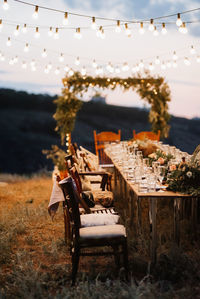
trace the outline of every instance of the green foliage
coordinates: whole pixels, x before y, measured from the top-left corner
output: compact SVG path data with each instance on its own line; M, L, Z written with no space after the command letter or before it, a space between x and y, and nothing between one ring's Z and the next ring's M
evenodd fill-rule
M65 170L66 168L64 161L65 161L64 157L66 156L66 152L58 147L57 145L52 145L52 149L50 150L45 150L41 151L46 155L47 159L51 159L54 165L57 166L59 171Z
M151 155L150 154L149 160L150 166L152 166L152 162L154 161L158 161L160 157L161 158L164 160L163 163L160 164L167 165L168 165L168 163L172 158L173 160L173 155L164 153L163 151L159 150L156 151L156 152Z
M168 190L170 190L176 192L180 192L184 194L187 194L195 196L200 196L200 188L199 184L200 180L200 165L180 163L176 170L172 171L169 177L167 182L168 184Z
M154 78L147 73L145 78L142 78L139 74L138 78L133 78L131 77L124 79L116 77L115 78L97 77L95 78L90 76L84 77L77 71L73 76L64 78L63 83L65 87L62 94L65 94L64 99L61 101L68 100L72 106L72 100L78 101L77 96L82 96L84 92L87 92L89 88L96 86L103 88L109 88L113 90L118 86L122 87L124 91L131 89L136 91L141 97L151 105L151 109L149 115L149 120L152 125L152 131L154 132L161 131L161 137L167 137L169 132L169 127L168 122L170 118L168 111L168 103L171 99L170 98L170 92L169 87L162 77ZM57 131L59 129L62 136L61 137L65 136L66 133L68 133L69 125L67 122L67 117L72 121L75 116L67 111L65 107L61 105L58 100L57 105L58 103L57 113L55 118L58 123ZM72 127L73 129L74 122L72 122ZM75 109L72 111L76 113Z

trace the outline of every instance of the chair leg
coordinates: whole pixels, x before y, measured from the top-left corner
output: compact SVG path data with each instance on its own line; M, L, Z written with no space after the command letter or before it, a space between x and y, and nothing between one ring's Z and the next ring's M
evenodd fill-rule
M75 246L74 249L74 251L72 255L72 286L74 286L75 285L76 277L78 269L80 254L80 250L78 246Z
M112 246L114 253L115 264L118 270L120 267L120 258L119 249L118 245L114 245L116 246Z
M122 246L123 252L123 257L125 272L126 280L129 281L129 273L128 258L128 254L127 241L125 240Z

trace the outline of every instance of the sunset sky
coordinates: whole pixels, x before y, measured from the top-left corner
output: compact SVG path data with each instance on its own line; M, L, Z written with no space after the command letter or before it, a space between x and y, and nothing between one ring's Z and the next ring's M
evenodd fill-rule
M137 76L131 72L142 60L147 69L151 63L155 68L151 70L152 74L164 76L170 87L172 100L169 105L170 111L173 115L188 117L200 117L200 10L182 14L181 19L186 22L193 22L185 25L188 30L187 34L180 33L176 24L177 16L159 19L154 22L160 35L155 36L148 29L150 19L195 9L200 7L200 1L186 0L152 0L148 1L142 0L138 1L134 0L70 0L24 1L39 6L37 20L32 17L35 7L12 0L8 0L9 9L4 11L1 0L0 15L3 24L0 34L0 87L26 91L36 93L60 94L62 87L61 79L66 75L65 65L80 72L84 66L87 73L96 76L95 68L91 66L94 59L100 68L103 67L105 76ZM131 91L124 93L119 89L115 91L103 90L102 94L106 97L107 103L126 106L140 106L144 105L137 94ZM42 6L68 12L69 23L59 30L59 40L48 36L49 27L53 27L53 36L56 28L63 27L62 21L65 13L40 8ZM103 26L105 34L105 39L96 36L96 30L91 29L92 16L96 17L97 27ZM129 38L125 33L125 25L121 22L121 33L115 33L116 20L127 21L132 34ZM129 23L129 21L140 21L147 20L144 24L145 34L139 34L140 23ZM121 73L111 74L105 69L110 61L115 70ZM82 39L73 38L77 27L81 28ZM177 68L173 67L173 54L175 50L177 57ZM168 32L164 36L161 32L163 21ZM22 33L23 25L27 23L28 33ZM40 38L34 38L36 27L40 33ZM48 74L44 72L50 62L52 66ZM129 66L129 70L123 71L122 68L125 63ZM85 94L85 100L89 100L93 93ZM159 55L160 64L155 66L155 59ZM27 43L29 48L29 52L24 52L24 48ZM13 34L19 24L18 36ZM79 66L74 63L78 56L80 61ZM97 17L108 18L114 20L99 20ZM6 46L9 37L12 45ZM47 57L41 57L43 52L47 53ZM69 13L81 14L82 17L73 15ZM27 68L23 70L22 65L27 64ZM12 61L17 56L19 61ZM31 64L36 69L31 70ZM60 74L54 72L59 69ZM189 65L184 63L185 58ZM63 56L65 61L60 61ZM165 62L165 69L162 68Z

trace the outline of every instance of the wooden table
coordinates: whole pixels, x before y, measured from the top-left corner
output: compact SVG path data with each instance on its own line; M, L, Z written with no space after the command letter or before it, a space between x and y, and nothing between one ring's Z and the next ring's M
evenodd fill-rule
M150 240L150 257L152 265L156 264L157 256L157 204L159 200L164 199L173 199L173 230L174 240L179 247L180 240L180 224L181 210L185 199L191 199L191 217L190 219L195 238L196 233L197 219L197 198L193 198L192 196L186 195L180 193L176 193L169 191L145 193L140 193L138 190L138 185L130 182L124 175L122 167L120 167L118 163L113 162L114 166L114 192L117 197L123 198L124 204L128 210L129 216L128 218L129 220L128 226L135 230L140 230L142 224L141 223L142 219L141 214L141 201L145 200L148 201L148 205ZM112 156L106 150L106 153L112 161Z

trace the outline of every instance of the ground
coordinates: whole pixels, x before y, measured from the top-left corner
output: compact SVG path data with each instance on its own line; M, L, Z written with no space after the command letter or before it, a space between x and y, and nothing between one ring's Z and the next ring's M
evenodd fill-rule
M177 250L172 255L160 257L156 271L151 275L147 275L145 267L135 267L134 256L129 249L129 261L132 279L128 284L124 282L123 269L116 270L113 257L81 258L78 276L77 286L72 288L70 284L71 260L69 251L64 241L64 230L62 206L60 206L53 222L47 211L52 185L52 178L46 175L34 176L30 177L0 174L0 284L0 298L106 298L184 298L200 298L200 277L199 273L200 257L200 251L195 243L193 255L188 256Z

